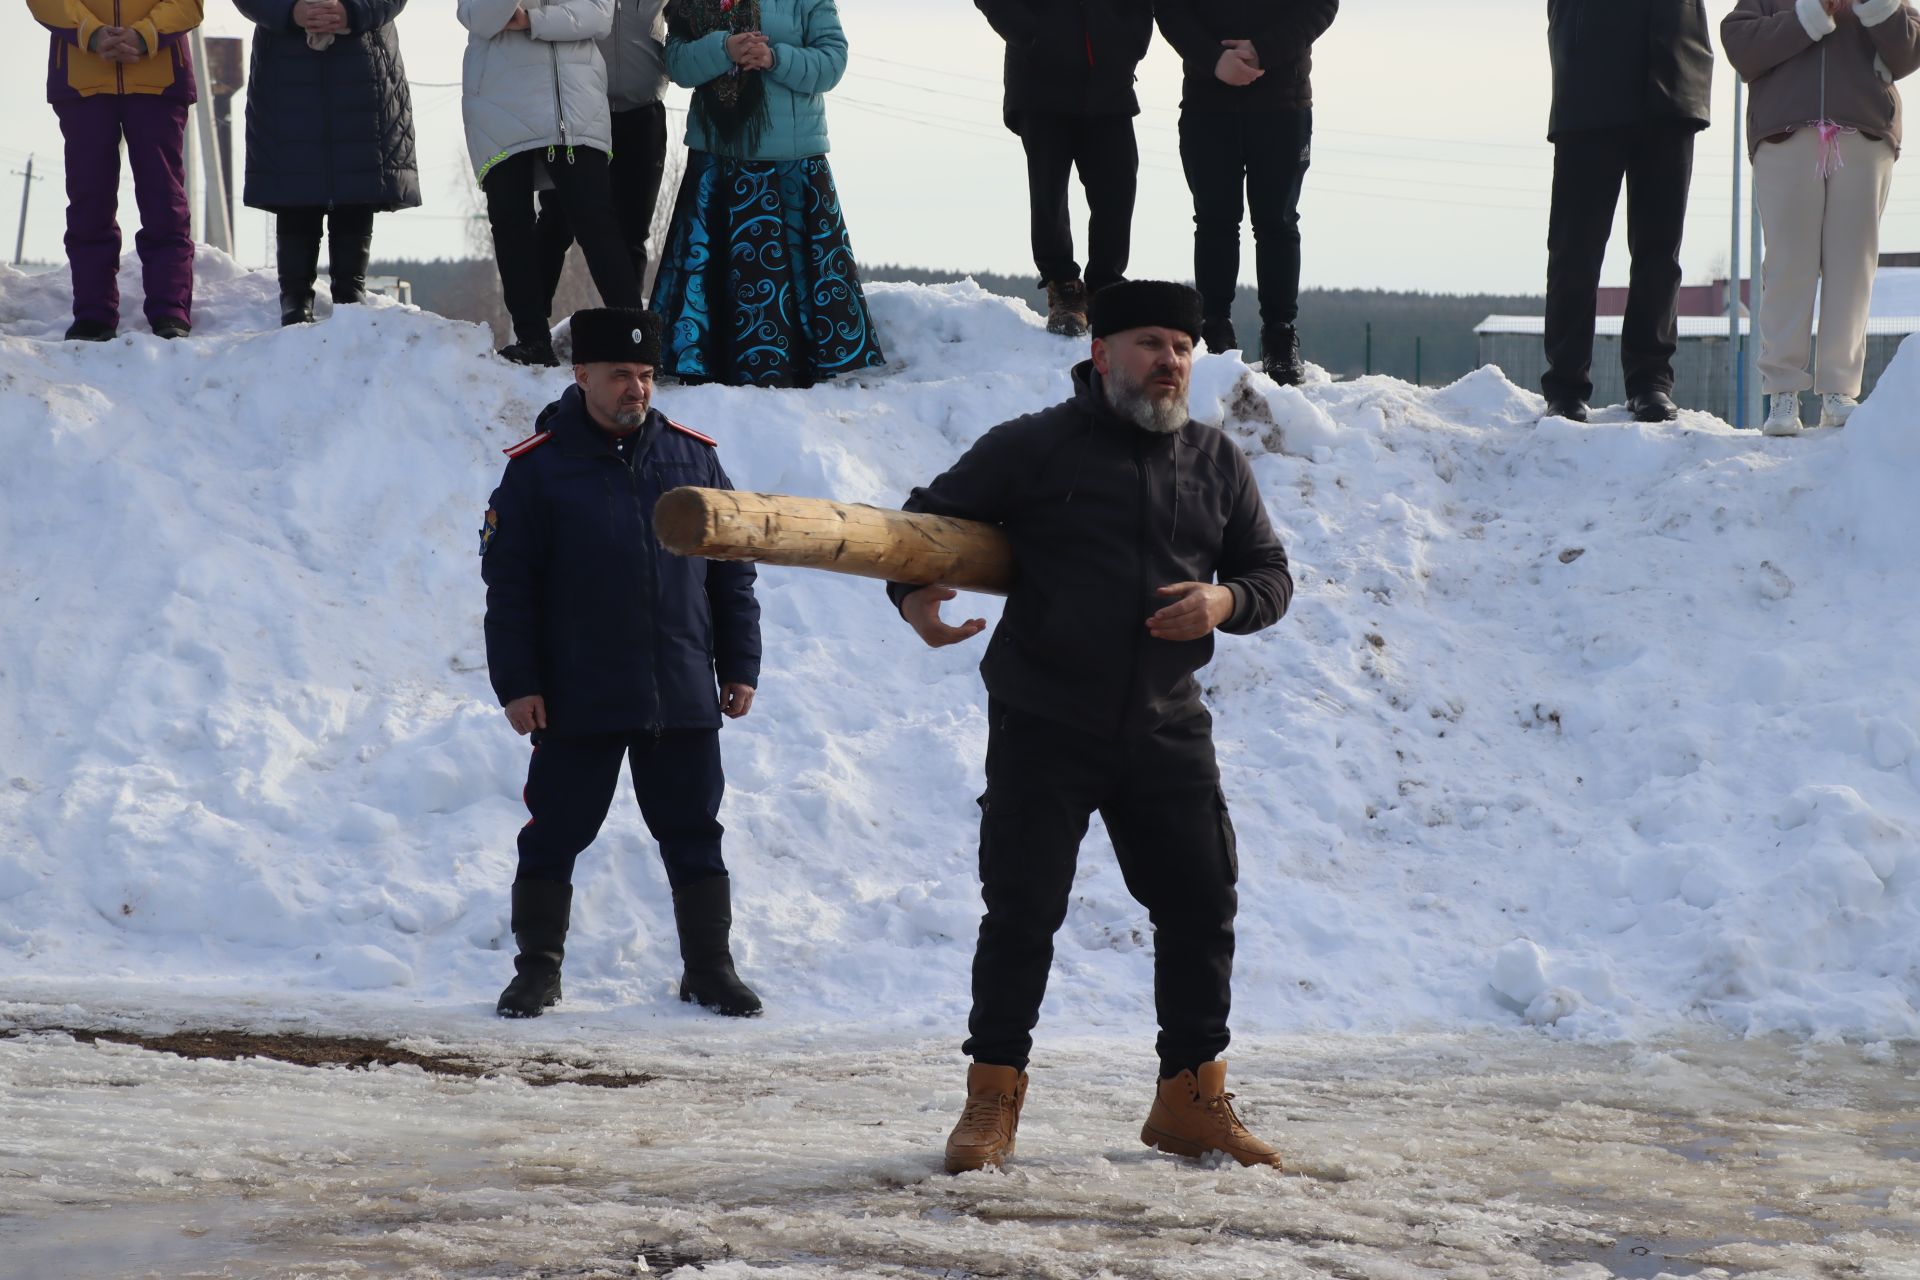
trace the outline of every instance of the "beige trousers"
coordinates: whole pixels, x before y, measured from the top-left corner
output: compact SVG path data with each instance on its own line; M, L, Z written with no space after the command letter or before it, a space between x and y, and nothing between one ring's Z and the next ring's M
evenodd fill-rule
M1781 141L1762 143L1754 159L1754 182L1764 235L1764 258L1759 315L1761 379L1766 394L1812 389L1822 394L1859 395L1864 375L1867 318L1878 253L1880 219L1888 197L1896 152L1888 141L1844 133L1837 139L1843 164L1825 180L1818 173L1819 145L1817 128L1803 126ZM1819 312L1819 340L1812 378L1807 374L1817 293Z

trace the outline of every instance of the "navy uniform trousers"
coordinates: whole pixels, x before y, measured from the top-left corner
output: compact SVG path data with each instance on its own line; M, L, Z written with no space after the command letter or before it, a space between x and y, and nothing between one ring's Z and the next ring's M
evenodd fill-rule
M1030 715L990 699L987 788L981 803L980 873L985 908L973 968L973 1007L964 1051L977 1062L1025 1069L1053 955L1053 938L1068 910L1079 846L1096 809L1105 823L1129 893L1147 909L1154 932L1154 980L1162 1076L1169 1077L1218 1057L1227 1048L1238 873L1236 842L1222 793L1211 734L1211 718L1204 708L1151 730L1102 735Z
M623 759L630 761L632 781L642 817L658 845L672 889L727 873L720 846L724 829L717 816L725 789L718 729L564 736L537 735L524 793L530 817L518 836L519 877L571 883L574 860L596 837L613 800Z

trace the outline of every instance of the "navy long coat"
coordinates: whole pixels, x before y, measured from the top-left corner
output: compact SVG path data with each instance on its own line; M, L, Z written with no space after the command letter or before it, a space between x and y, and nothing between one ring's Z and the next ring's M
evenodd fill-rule
M410 95L394 22L407 0L343 0L351 26L322 51L308 47L305 31L293 22L294 0L235 0L240 12L255 23L246 105L246 169L243 199L246 206L274 211L360 205L389 210L419 206L421 196Z
M517 450L492 498L481 535L483 577L488 587L485 627L490 679L502 705L534 693L544 697L550 733L556 736L719 727L719 684L758 685L761 649L752 564L676 556L658 545L651 516L660 495L680 485L732 488L713 446L651 410L628 461L589 417L577 386L542 412L537 424L551 435L536 446Z

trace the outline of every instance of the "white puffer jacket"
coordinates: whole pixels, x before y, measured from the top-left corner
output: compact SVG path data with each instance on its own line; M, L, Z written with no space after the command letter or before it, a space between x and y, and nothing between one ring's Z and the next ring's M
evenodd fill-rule
M615 0L458 0L457 18L470 32L463 65L463 119L471 160L481 180L495 163L519 152L545 148L587 147L611 152L611 123L606 69L596 41L611 33ZM528 10L529 30L504 30L518 6Z

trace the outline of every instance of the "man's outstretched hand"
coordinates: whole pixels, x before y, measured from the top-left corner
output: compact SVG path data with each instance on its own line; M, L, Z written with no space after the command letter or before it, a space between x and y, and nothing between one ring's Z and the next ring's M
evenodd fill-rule
M1153 638L1171 641L1190 641L1206 636L1230 618L1234 609L1234 595L1228 587L1196 582L1183 582L1160 588L1157 595L1179 598L1147 618L1146 626Z
M985 619L971 618L957 627L945 624L940 615L941 604L958 596L956 590L944 586L932 585L919 588L905 597L901 605L901 614L928 646L937 648L963 642L986 628Z

